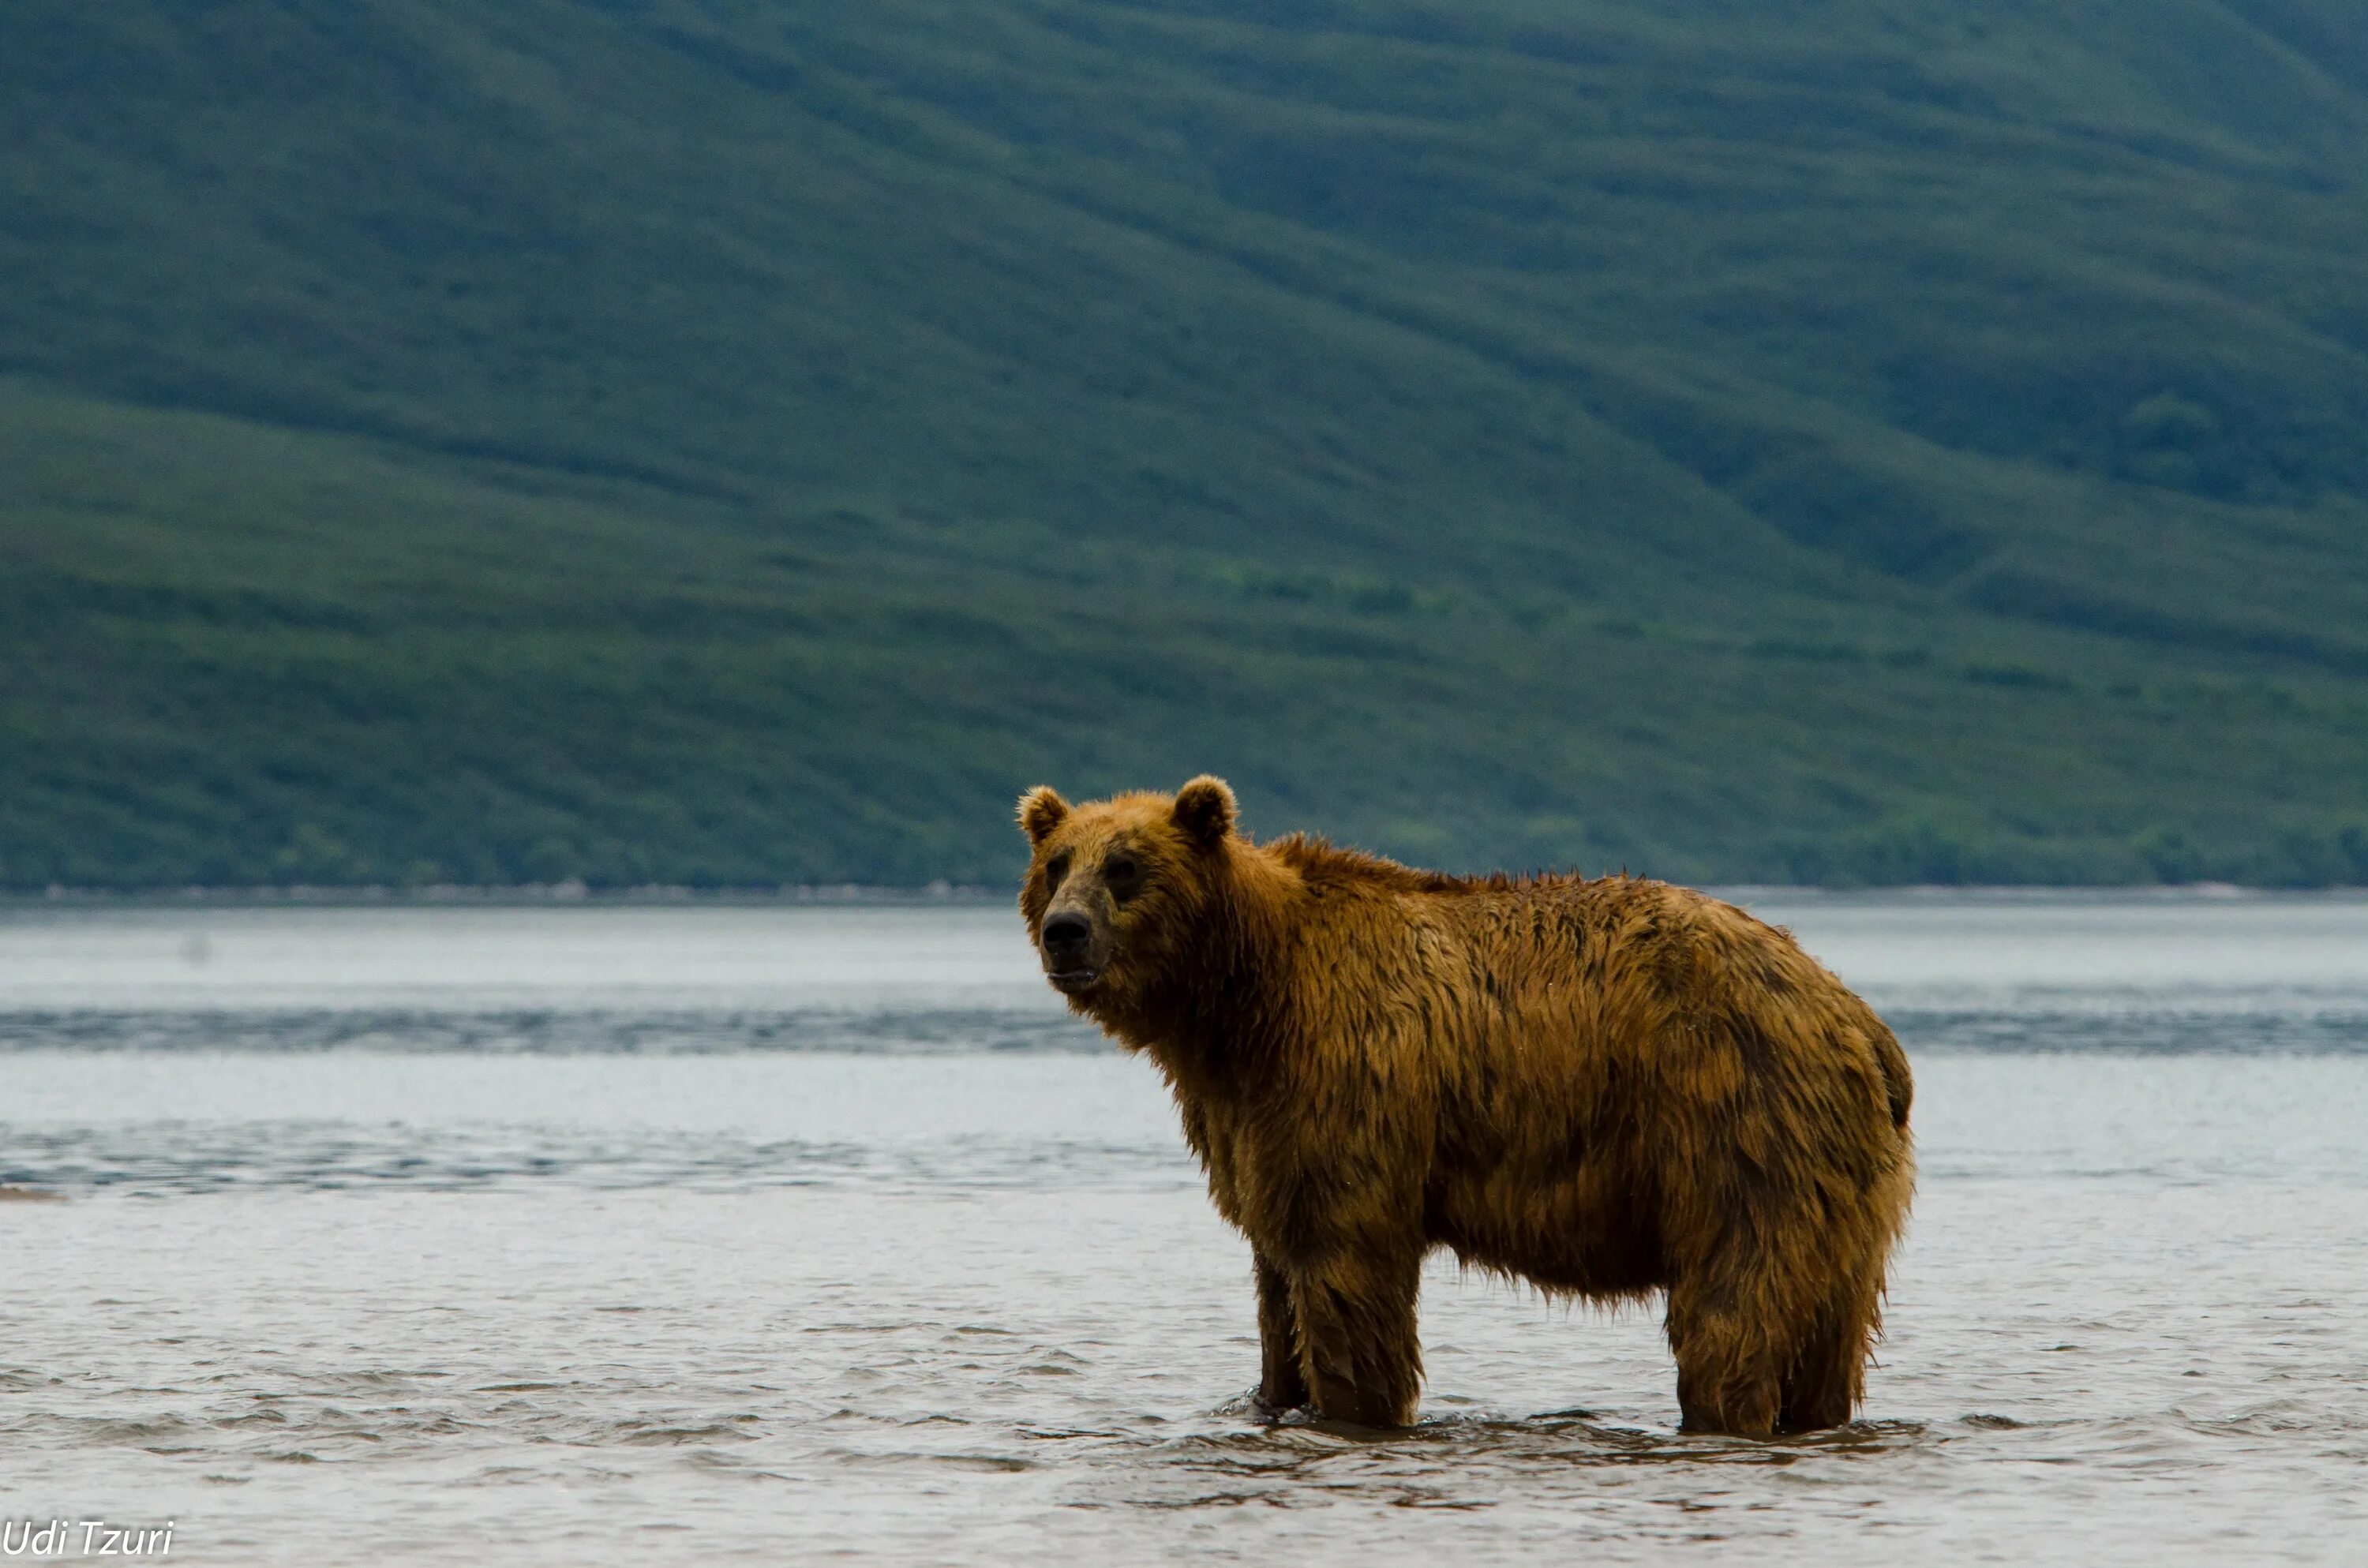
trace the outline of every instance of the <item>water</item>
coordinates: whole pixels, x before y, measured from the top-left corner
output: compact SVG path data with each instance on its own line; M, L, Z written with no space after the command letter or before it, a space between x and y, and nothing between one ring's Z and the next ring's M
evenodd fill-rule
M1645 1562L1692 1542L1735 1541L1753 1562L2359 1562L2368 1521L2368 902L1890 897L1761 901L1894 1018L1917 1062L1923 1182L1864 1422L1816 1439L1761 1444L1677 1436L1672 1369L1652 1315L1577 1313L1435 1264L1423 1300L1429 1378L1420 1428L1383 1441L1255 1419L1242 1403L1257 1359L1246 1247L1212 1217L1153 1076L1060 1013L1004 909L26 910L0 913L0 1181L67 1199L0 1202L0 1517L173 1525L171 1560L207 1562L1021 1562L1061 1552L1081 1561Z

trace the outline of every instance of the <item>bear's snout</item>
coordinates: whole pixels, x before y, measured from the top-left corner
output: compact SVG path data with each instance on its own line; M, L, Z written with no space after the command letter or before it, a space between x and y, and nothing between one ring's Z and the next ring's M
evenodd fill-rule
M1064 990L1080 989L1099 978L1099 964L1097 960L1094 922L1086 915L1074 909L1048 914L1041 928L1040 940L1045 971L1053 984Z

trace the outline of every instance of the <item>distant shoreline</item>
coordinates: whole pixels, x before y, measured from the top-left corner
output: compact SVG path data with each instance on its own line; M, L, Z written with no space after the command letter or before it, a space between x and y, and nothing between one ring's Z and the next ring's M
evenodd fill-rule
M1017 897L1017 881L1010 890L939 881L915 888L848 883L813 886L707 888L656 884L624 888L592 888L581 882L495 886L318 886L189 887L124 890L53 887L40 892L0 891L0 908L65 905L488 907L736 905L924 905L1008 901Z
M382 886L196 887L130 890L53 888L40 892L0 892L0 911L77 907L172 908L396 908L919 907L1008 904L1017 896L1016 881L1011 888L938 882L916 888L859 884L713 889L663 885L596 890L581 883L402 888ZM2283 888L2205 882L2180 884L1918 884L1831 887L1809 884L1702 884L1703 891L1737 903L1866 898L2002 903L2078 900L2142 903L2218 903L2271 900L2345 901L2368 897L2368 887Z

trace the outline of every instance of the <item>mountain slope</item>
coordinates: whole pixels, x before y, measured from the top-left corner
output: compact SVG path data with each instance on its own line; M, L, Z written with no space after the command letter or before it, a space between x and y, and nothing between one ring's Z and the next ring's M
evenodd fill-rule
M1850 880L2368 880L2368 24L2340 4L1613 6L1610 4L673 4L18 0L0 20L0 882L994 880L1009 870L1008 798L1042 776L1080 790L1226 770L1263 829L1314 824L1424 859L1620 865L1691 877Z

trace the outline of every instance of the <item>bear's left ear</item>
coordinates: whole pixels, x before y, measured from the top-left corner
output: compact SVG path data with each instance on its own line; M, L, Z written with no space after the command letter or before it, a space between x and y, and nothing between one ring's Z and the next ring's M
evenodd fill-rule
M1224 840L1235 825L1236 800L1225 781L1204 774L1189 782L1175 795L1171 819L1187 836L1204 847L1212 847Z
M1050 786L1041 785L1023 794L1019 802L1018 820L1032 844L1040 844L1061 824L1071 810L1067 801Z

